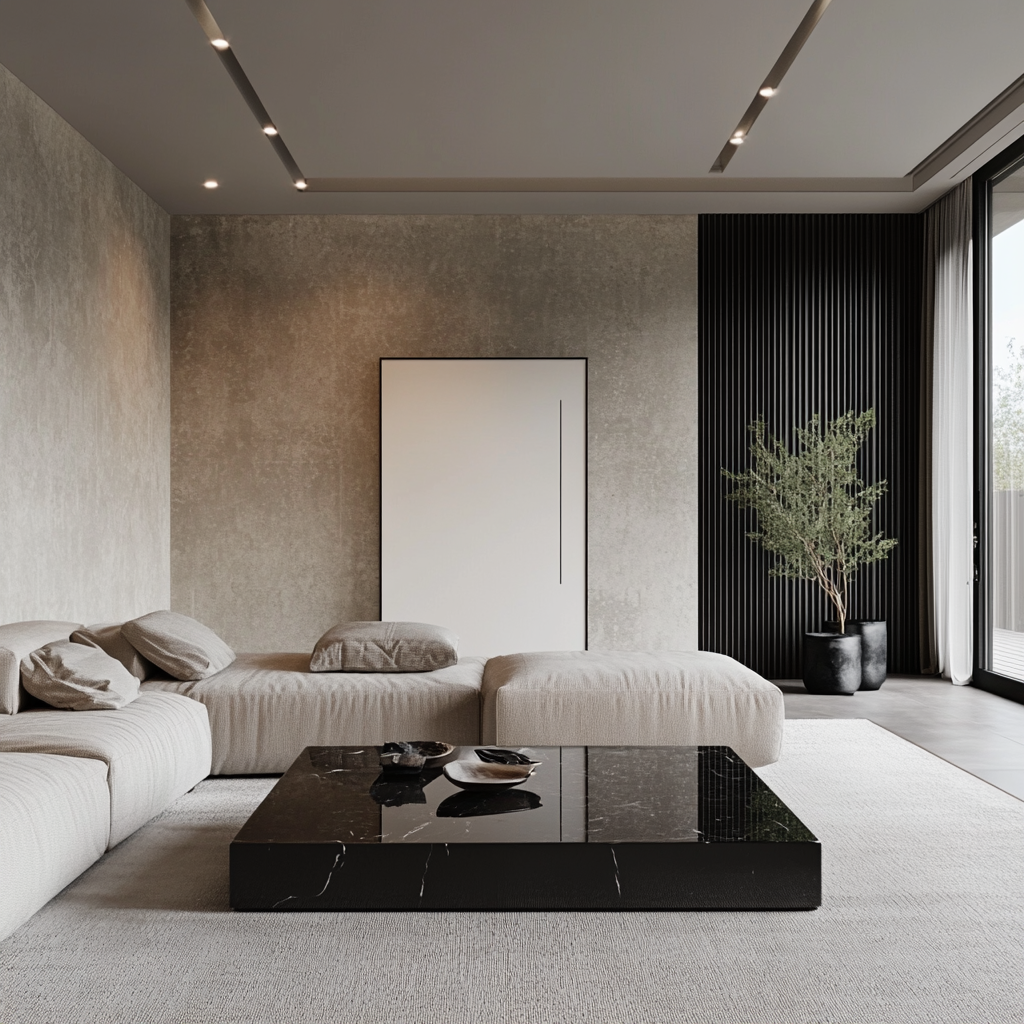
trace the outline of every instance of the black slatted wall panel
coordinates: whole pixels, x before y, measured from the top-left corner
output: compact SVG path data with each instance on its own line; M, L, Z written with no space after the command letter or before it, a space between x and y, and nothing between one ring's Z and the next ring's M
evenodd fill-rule
M922 227L919 215L702 215L699 220L700 317L700 648L725 653L770 678L799 678L802 636L831 616L816 584L769 577L770 558L744 534L753 527L753 515L722 499L729 483L719 474L722 466L739 471L749 466L749 424L761 413L770 431L792 445L792 426L805 424L816 411L828 420L850 409L876 408L877 423L862 452L861 476L866 480L888 479L889 491L876 508L876 526L900 541L888 561L864 569L856 576L851 601L852 618L885 618L889 625L889 665L892 672L918 672L916 555Z

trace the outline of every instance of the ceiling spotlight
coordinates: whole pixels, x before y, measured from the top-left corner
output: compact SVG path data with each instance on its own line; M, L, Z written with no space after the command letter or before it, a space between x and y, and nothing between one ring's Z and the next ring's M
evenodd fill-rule
M219 51L223 51L228 49L230 45L226 39L222 38L211 39L212 46Z
M759 91L759 95L765 98L770 98L776 94L777 88L769 86L764 86Z
M307 187L307 183L304 179L300 179L295 181L295 188L299 190L305 190Z
M278 130L272 125L267 125L263 127L263 132L268 136L274 136L278 135Z
M219 182L213 179L209 179L203 182L203 186L207 189L215 189L219 187Z

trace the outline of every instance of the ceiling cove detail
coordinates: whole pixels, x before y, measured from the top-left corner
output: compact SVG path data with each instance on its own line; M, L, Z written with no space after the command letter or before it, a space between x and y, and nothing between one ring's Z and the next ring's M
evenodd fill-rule
M722 177L725 169L819 23L832 0L814 0L705 177L305 177L221 29L204 0L185 0L241 95L252 112L297 190L308 193L783 193L913 193L967 153L1024 104L1024 75L1017 79L903 177ZM985 153L1024 124L1023 116L986 149ZM959 174L978 162L978 154L973 152Z

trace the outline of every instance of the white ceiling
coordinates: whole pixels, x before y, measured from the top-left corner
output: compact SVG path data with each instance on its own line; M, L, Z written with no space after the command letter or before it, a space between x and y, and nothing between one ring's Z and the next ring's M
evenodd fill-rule
M309 178L651 177L696 179L691 190L671 192L425 192L297 193L184 0L4 0L0 6L0 60L166 209L172 213L417 212L526 212L879 211L920 209L1024 130L1024 107L1009 115L918 191L884 182L839 186L830 179L901 179L1023 73L1024 5L1020 0L834 0L723 176L708 170L809 6L810 0L236 0L208 0L209 6L303 172ZM761 179L744 192L703 191L743 178ZM799 188L762 179L818 178ZM211 175L223 184L211 193L200 186Z

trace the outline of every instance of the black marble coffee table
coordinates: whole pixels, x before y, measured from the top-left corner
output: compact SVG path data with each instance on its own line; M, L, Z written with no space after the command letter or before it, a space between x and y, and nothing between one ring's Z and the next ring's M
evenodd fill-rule
M543 762L524 785L492 794L460 790L435 767L418 776L394 778L380 774L377 747L312 747L305 749L235 837L230 849L230 902L238 910L814 909L821 904L821 861L819 841L728 746L693 747L573 747L517 748ZM472 747L462 747L451 758L476 759Z

